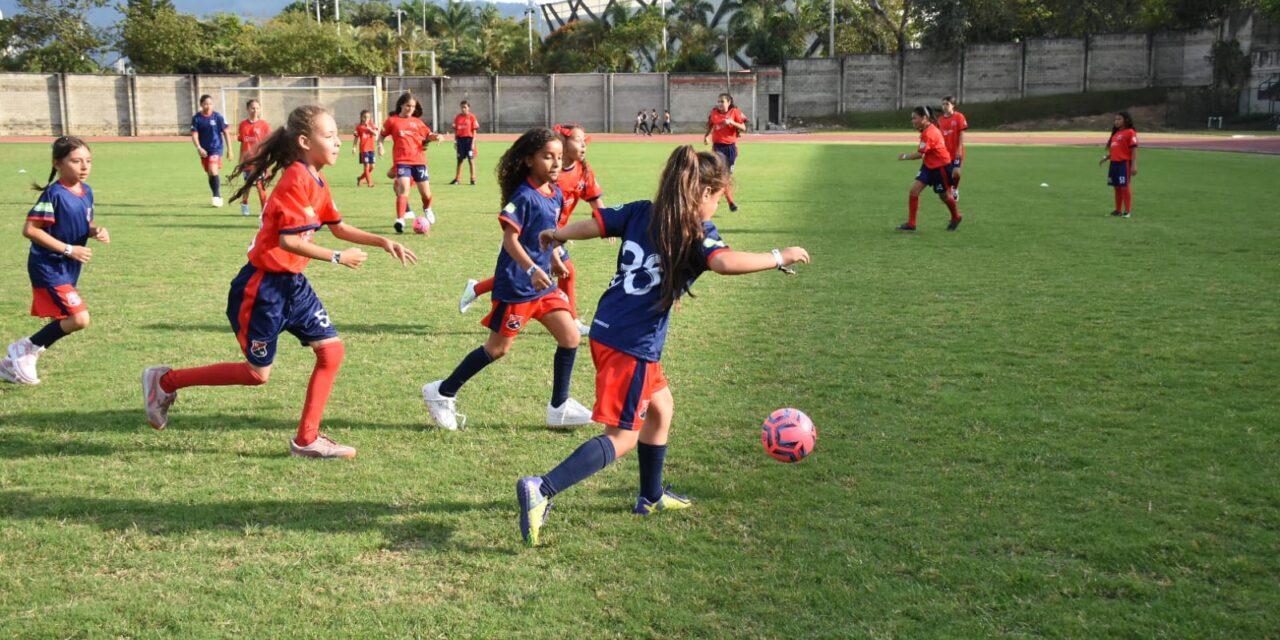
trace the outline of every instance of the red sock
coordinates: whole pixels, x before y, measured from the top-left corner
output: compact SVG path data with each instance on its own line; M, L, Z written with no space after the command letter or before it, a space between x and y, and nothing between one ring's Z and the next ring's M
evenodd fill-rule
M1123 211L1126 213L1131 213L1132 207L1132 194L1131 187L1125 187L1123 190Z
M319 430L319 425L333 385L344 356L345 348L341 340L323 344L314 348L316 362L308 385L306 398L295 441L300 446L307 446L316 440Z
M909 216L908 225L912 226L916 225L919 202L919 197L915 194L911 194L909 197Z
M403 219L408 208L408 196L396 196L396 205L397 219Z
M568 272L568 277L557 279L557 285L567 296L569 301L571 314L576 319L578 316L576 302L576 271L571 260L565 263Z
M230 362L185 369L172 370L163 375L159 384L163 391L170 393L179 389L194 386L254 386L264 384L265 380L246 362Z
M494 281L493 277L488 279L481 281L475 285L474 290L477 295L481 295L492 292Z
M260 203L260 207L265 207L265 203L267 196L265 189L262 182L256 183L256 187Z
M1115 202L1114 211L1123 211L1124 199L1123 189L1119 187L1113 188Z
M364 171L362 177L366 184L372 186L372 182L371 178L373 165L366 164L364 167Z
M952 221L958 220L961 218L956 201L950 197L949 193L943 193L943 200L950 212Z
M725 195L727 202L731 205L735 205L733 195L733 191L731 187L727 187L725 190Z

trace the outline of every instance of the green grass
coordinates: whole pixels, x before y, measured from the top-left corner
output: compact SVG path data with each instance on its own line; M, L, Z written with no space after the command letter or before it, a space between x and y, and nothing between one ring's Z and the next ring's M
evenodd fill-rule
M239 357L223 313L226 290L257 224L231 208L213 211L189 144L99 144L94 147L98 220L113 232L80 280L95 323L41 357L42 386L0 388L0 637L947 637L1269 637L1280 628L1280 413L1275 394L1280 372L1277 158L1159 150L1144 151L1132 221L1109 218L1112 198L1092 148L974 146L966 171L961 231L947 234L942 204L924 197L918 235L896 235L915 168L881 146L746 144L738 167L740 211L716 219L729 245L753 251L799 243L815 258L798 276L704 277L673 318L665 363L677 404L667 478L698 501L693 510L643 519L631 515L637 469L631 456L559 497L539 549L520 546L512 484L518 476L545 472L595 431L557 432L541 427L554 344L539 326L527 331L508 358L478 375L459 397L472 428L455 434L429 429L417 387L444 375L485 337L477 310L460 317L455 299L464 279L490 274L498 246L497 197L489 172L500 145L485 146L482 186L444 187L449 159L436 160L438 226L428 238L405 236L423 262L407 270L379 251L357 272L317 262L307 272L347 343L347 355L323 429L361 452L357 461L325 463L287 457L313 357L285 338L267 387L184 389L163 433L146 427L137 378L146 365L195 366ZM0 160L0 202L10 213L0 232L0 343L33 333L20 218L35 198L25 184L49 165L44 145L5 145ZM660 145L599 144L590 153L611 203L650 197L667 150ZM759 449L759 422L783 405L807 410L821 430L817 451L799 465L776 464ZM345 220L365 229L390 231L388 183L355 192L351 160L329 171ZM611 275L616 245L592 241L572 247L588 311ZM589 404L594 373L584 350L578 361L573 394Z

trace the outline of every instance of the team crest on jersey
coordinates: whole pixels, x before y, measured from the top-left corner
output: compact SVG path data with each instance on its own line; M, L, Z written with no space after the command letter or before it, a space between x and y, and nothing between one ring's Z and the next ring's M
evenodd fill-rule
M506 320L505 325L508 330L515 331L520 330L523 324L523 317L516 314L510 314Z
M78 293L74 291L66 294L66 300L69 307L77 307L82 304L82 300Z
M251 340L250 353L254 356L260 358L265 358L267 355L267 341Z
M316 217L313 207L307 206L304 210L304 214L308 217Z

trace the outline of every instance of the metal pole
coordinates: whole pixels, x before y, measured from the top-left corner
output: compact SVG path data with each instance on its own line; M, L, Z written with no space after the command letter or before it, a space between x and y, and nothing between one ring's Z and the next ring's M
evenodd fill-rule
M533 53L532 40L533 29L532 28L532 23L533 11L532 0L530 0L530 4L527 9L528 45L528 52L530 68L532 71L532 57Z
M396 12L397 22L397 30L398 36L402 36L402 18L403 10L397 8Z
M427 4L426 0L423 0L422 5L423 14L422 23L423 34L426 35L427 23ZM434 74L434 68L433 71Z
M828 57L833 58L835 54L835 24L834 20L835 14L835 0L831 0L830 4L829 23L829 42Z
M398 63L397 68L398 72L398 76L403 77L404 73L403 66L403 62L405 50L401 49L398 53Z
M340 11L339 0L334 0L335 23L340 22Z
M663 54L667 54L667 44L668 36L666 10L666 0L659 0L661 9L663 26L662 31L662 35L661 50Z
M726 81L726 93L732 93L731 89L730 70L729 41L729 36L726 31L725 38L725 59Z
M316 5L315 9L317 24L321 23L321 0L316 0Z

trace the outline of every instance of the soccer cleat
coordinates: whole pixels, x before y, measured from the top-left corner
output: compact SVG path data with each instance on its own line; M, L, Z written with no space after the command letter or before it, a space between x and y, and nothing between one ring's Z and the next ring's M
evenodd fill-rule
M298 445L294 439L290 439L290 456L327 459L354 459L358 453L355 448L337 443L321 432L315 441L304 447Z
M166 392L161 388L160 381L164 374L170 371L170 367L164 366L158 366L145 369L142 375L142 389L148 422L155 430L162 430L167 426L168 414L169 409L176 399L176 392Z
M223 205L223 198L214 196L211 200L211 203L214 208L221 208Z
M477 184L475 179L471 179L470 181L470 185L473 186L474 186Z
M45 349L32 343L29 338L23 338L8 345L7 354L11 361L14 373L22 384L39 384L40 380L38 376L36 366L39 356Z
M1124 212L1121 217L1127 219L1131 218L1131 212Z
M397 219L394 225L394 229L397 234L402 234L404 230L404 219Z
M242 216L250 216L251 212L248 204L242 202L241 209Z
M959 193L958 188L952 188L950 193L952 200L958 202L959 198Z
M632 513L646 516L661 511L686 509L692 506L692 501L689 497L676 494L665 488L663 494L657 501L650 501L642 495L638 497Z
M517 498L520 510L520 524L521 534L526 546L536 546L538 542L538 534L552 505L551 499L541 494L540 487L542 483L541 478L533 477L523 477L518 480L516 486Z
M904 223L896 228L898 231L912 232L916 231L916 227L908 223Z
M547 425L551 427L570 427L590 424L592 420L592 411L573 398L569 398L559 407L547 406Z
M586 324L579 318L575 318L575 323L579 333L581 337L589 337L590 331L590 326Z
M963 220L961 216L950 221L946 229L949 231L955 231Z
M454 178L451 182L447 183L450 185L458 185L460 184L460 180L458 178Z
M464 314L468 311L469 307L478 297L474 287L479 283L473 279L469 279L464 286L464 289L459 300L459 313Z
M432 419L439 428L453 431L466 426L466 416L456 412L456 398L443 396L438 392L443 380L439 380L423 385L421 392L424 403L427 408ZM461 422L457 419L461 417Z
M436 225L436 218L434 214L432 209L428 207L425 210L424 214L428 223L432 225Z
M1116 217L1121 217L1123 214L1118 210L1113 210L1110 214L1111 216Z
M410 221L415 219L415 215L411 209L407 209L405 213L405 220L409 220Z
M738 207L736 203L729 203L729 208L730 212L734 212L738 211Z
M10 357L6 356L0 360L0 380L16 384L25 384L17 375Z

